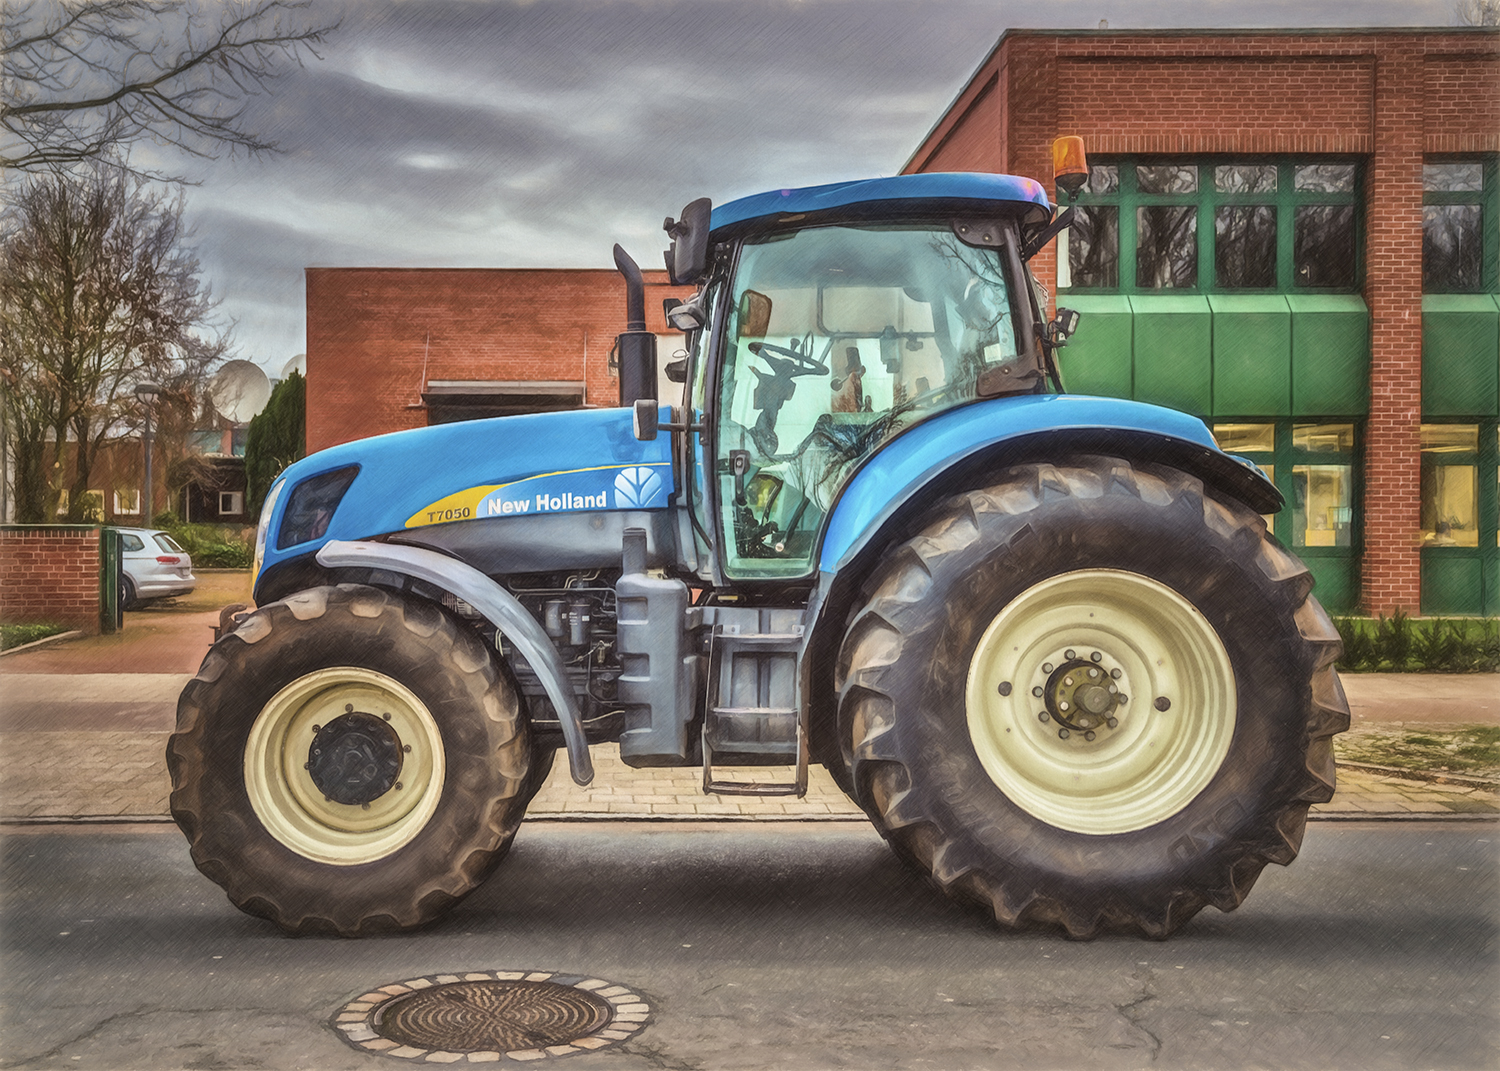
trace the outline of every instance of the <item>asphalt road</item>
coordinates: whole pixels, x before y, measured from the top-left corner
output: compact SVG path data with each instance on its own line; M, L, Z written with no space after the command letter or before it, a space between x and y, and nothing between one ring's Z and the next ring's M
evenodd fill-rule
M355 1051L328 1024L345 1001L387 982L446 972L529 969L585 973L631 986L652 1004L649 1025L623 1046L564 1058L568 1069L757 1068L1319 1068L1486 1068L1500 1065L1500 869L1493 823L1313 824L1301 859L1289 869L1269 867L1246 906L1227 916L1209 909L1166 944L1119 937L1078 944L1047 933L1004 934L978 914L946 902L906 870L862 824L598 824L528 823L500 872L445 921L422 933L359 941L287 937L233 909L194 869L176 830L20 832L5 837L0 885L0 1000L4 1067L108 1069L237 1068L397 1069L410 1062Z

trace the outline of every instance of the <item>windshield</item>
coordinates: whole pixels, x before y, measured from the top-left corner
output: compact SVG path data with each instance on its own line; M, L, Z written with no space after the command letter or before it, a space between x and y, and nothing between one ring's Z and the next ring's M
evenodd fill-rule
M821 519L857 463L910 423L975 397L982 372L1009 367L1019 356L1018 306L1007 280L1007 250L973 247L960 242L946 223L915 226L845 226L810 229L747 243L740 252L726 328L716 455L729 576L792 576L806 572ZM1014 240L1014 228L1001 228Z

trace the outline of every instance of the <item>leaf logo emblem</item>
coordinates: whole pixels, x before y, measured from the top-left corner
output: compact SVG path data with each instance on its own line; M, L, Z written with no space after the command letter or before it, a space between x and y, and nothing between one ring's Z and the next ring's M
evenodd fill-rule
M617 508L646 508L662 488L661 477L649 467L639 466L622 469L615 479L615 496Z

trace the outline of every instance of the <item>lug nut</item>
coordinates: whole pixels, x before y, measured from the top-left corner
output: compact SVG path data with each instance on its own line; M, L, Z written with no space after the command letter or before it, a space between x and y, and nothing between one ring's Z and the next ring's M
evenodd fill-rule
M1120 668L1115 668L1110 671L1110 675L1112 679L1119 679L1122 674Z
M410 744L404 744L402 747L402 751L405 753L409 753L413 750Z
M1039 698L1043 696L1044 690L1041 686L1037 686L1032 689L1032 695Z
M1000 695L1007 696L1011 694L1012 688L1012 684L1008 681L1004 681L999 684L998 689Z
M1167 711L1171 705L1170 699L1164 696L1159 696L1154 701L1154 706L1156 710L1163 712Z
M1072 649L1067 649L1064 653L1066 659L1071 660L1076 659L1076 652Z
M1070 676L1065 677L1063 682L1065 686L1072 686L1074 683L1074 678Z
M319 725L312 725L312 731L316 734L321 732L322 727Z
M1047 711L1039 712L1038 717L1041 722L1047 722L1051 719Z
M1118 726L1118 719L1112 717L1106 718L1106 724L1108 728L1113 729Z
M394 784L394 789L400 790L404 787L402 782L398 781Z
M1128 697L1123 693L1119 693L1117 697L1117 702L1121 705L1125 705L1128 701Z
M388 722L392 720L391 714L387 712L382 714L383 719Z
M1042 671L1045 673L1051 673L1054 668L1053 663L1047 662L1042 664Z
M1059 738L1065 740L1070 737L1070 731L1066 728L1060 728L1058 731Z
M1070 709L1070 705L1067 701L1063 701L1058 704L1061 710L1066 711Z
M346 704L344 709L346 713L351 713L355 710L352 704Z
M1091 742L1096 739L1096 735L1094 731L1089 731L1084 734L1085 740Z
M1096 678L1100 675L1098 669L1092 668L1089 671L1089 678Z
M1102 655L1100 651L1095 651L1091 653L1090 657L1093 662L1100 662L1102 659Z

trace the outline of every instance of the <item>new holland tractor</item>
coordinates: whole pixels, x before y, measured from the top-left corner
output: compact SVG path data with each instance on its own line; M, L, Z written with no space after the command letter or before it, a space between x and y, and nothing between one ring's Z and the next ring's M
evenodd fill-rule
M646 331L640 270L620 248L629 326L617 341L621 406L450 423L347 443L295 462L271 487L256 531L255 609L216 642L182 694L170 747L171 807L197 866L241 908L293 932L367 933L420 926L451 908L496 869L560 749L577 784L593 778L590 745L609 741L630 767L700 766L707 793L804 794L811 764L823 765L906 862L1008 926L1047 924L1080 938L1113 929L1164 938L1205 906L1236 908L1266 863L1288 864L1298 851L1308 808L1333 794L1332 736L1349 723L1334 664L1341 647L1305 567L1275 541L1264 521L1283 501L1258 468L1222 452L1201 420L1144 403L1063 393L1057 357L1078 316L1061 309L1052 319L1027 262L1069 223L1034 179L991 174L920 174L756 194L716 208L699 199L667 224L669 278L697 292L667 310L686 354L663 368L685 390L681 406L658 404L655 338ZM1089 173L1077 138L1054 148L1058 185L1074 198Z

